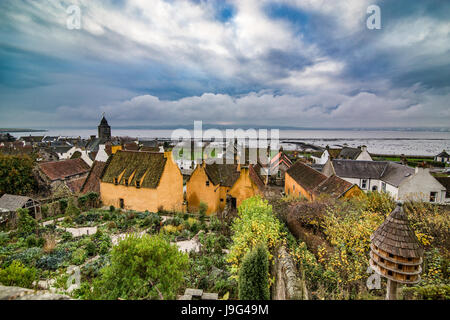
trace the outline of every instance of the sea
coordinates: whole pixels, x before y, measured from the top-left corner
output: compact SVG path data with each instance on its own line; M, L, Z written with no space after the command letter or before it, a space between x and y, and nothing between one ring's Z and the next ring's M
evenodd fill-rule
M322 147L341 147L345 144L351 147L357 147L362 145L366 145L369 153L388 155L414 155L433 156L445 150L450 151L450 131L441 131L407 130L403 131L395 130L324 130L316 129L312 130L302 129L290 130L280 129L279 134L280 142L284 149L289 150L302 150L302 144L309 144ZM136 129L120 128L116 129L112 126L112 135L134 137L141 139L152 139L157 138L166 139L171 138L174 130L164 129ZM32 135L41 135L88 138L92 135L97 135L97 129L75 128L53 128L43 132L15 132L11 134L17 137ZM268 129L269 137L271 129Z

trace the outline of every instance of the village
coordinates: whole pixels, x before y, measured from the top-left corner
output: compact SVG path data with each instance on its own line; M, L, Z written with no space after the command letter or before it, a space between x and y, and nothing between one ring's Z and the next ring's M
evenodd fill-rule
M365 272L369 261L370 235L396 207L395 203L405 204L404 209L416 230L408 240L413 245L428 248L422 283L448 298L448 239L449 177L446 169L450 162L449 155L444 151L434 158L416 162L401 155L396 162L370 153L366 146L334 148L327 147L322 150L273 150L269 148L253 150L235 140L215 142L152 140L141 140L128 137L114 137L104 114L98 126L98 135L87 140L45 136L25 136L13 141L0 141L2 186L0 201L1 247L0 258L0 277L15 268L23 274L18 282L10 281L9 285L15 285L31 296L79 299L127 299L145 298L138 293L116 293L105 280L115 247L130 245L139 238L156 235L161 236L160 244L168 256L161 255L161 266L167 274L167 278L151 275L160 285L150 285L145 297L153 299L243 299L239 283L249 245L264 241L269 259L268 267L275 279L264 299L381 299L385 294L364 288ZM419 287L410 291L402 290L402 298L425 298L424 289ZM216 146L208 155L193 152L195 143L202 150ZM390 287L398 281L386 274ZM249 156L253 152L259 156L256 161ZM173 289L162 290L169 285L163 281L170 282ZM370 259L373 270L381 272ZM179 261L173 265L168 264L174 259ZM178 154L173 154L177 143ZM78 271L78 280L73 280Z

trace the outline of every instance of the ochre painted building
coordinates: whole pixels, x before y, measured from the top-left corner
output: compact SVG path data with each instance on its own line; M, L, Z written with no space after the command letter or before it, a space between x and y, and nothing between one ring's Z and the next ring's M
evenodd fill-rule
M239 206L242 201L257 194L261 194L260 185L250 174L251 169L247 166L241 166L238 164L206 164L204 162L196 167L186 184L186 195L189 211L197 211L201 201L208 205L207 214L217 213L224 209L228 200L231 208L235 208Z
M286 172L285 177L285 194L292 195L298 197L303 197L311 201L322 195L326 195L336 198L348 198L361 195L362 193L361 189L357 186L334 175L328 177L320 172L297 160Z
M102 202L106 205L111 205L121 208L131 210L156 212L160 209L178 211L183 210L183 178L181 173L176 164L172 159L171 152L160 153L118 150L108 161L107 166L102 176L100 184L100 191Z

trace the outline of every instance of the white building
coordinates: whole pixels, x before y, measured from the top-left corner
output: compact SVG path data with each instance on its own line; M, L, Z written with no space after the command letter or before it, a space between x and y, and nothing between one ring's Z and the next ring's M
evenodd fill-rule
M419 168L413 168L393 162L381 161L360 161L339 159L335 159L326 163L322 171L327 176L334 174L351 183L356 184L364 191L374 191L389 192L395 200L410 200L441 203L445 203L446 188L430 174L429 169Z
M341 149L332 149L327 146L320 156L321 157L315 156L311 156L315 164L319 164L324 165L329 159L333 160L334 159L346 159L362 161L372 161L371 157L367 150L367 147L363 145L357 148L353 148L345 146Z

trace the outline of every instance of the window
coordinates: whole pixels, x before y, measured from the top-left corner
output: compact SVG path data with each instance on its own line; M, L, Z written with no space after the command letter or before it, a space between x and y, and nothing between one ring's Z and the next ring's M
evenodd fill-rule
M382 182L382 191L385 192L386 192L386 183L384 182Z
M206 181L206 186L209 186L210 184L209 180Z
M223 202L225 200L222 198L221 197L220 202Z
M293 191L295 191L295 185L293 185Z
M128 186L128 179L125 179L125 186Z
M373 192L377 191L378 187L377 189L377 186L374 186L372 187L372 191L375 191Z
M120 198L119 201L119 205L121 209L124 209L124 199Z
M136 181L136 188L140 188L140 181Z
M399 264L398 264L397 268L400 270L404 269L403 268L403 265Z
M437 198L437 192L430 192L430 202L436 202Z
M114 178L114 184L117 185L118 183L118 178Z
M388 273L389 276L392 276L393 274L393 272L389 270Z
M367 189L367 179L362 179L361 182L361 189Z

